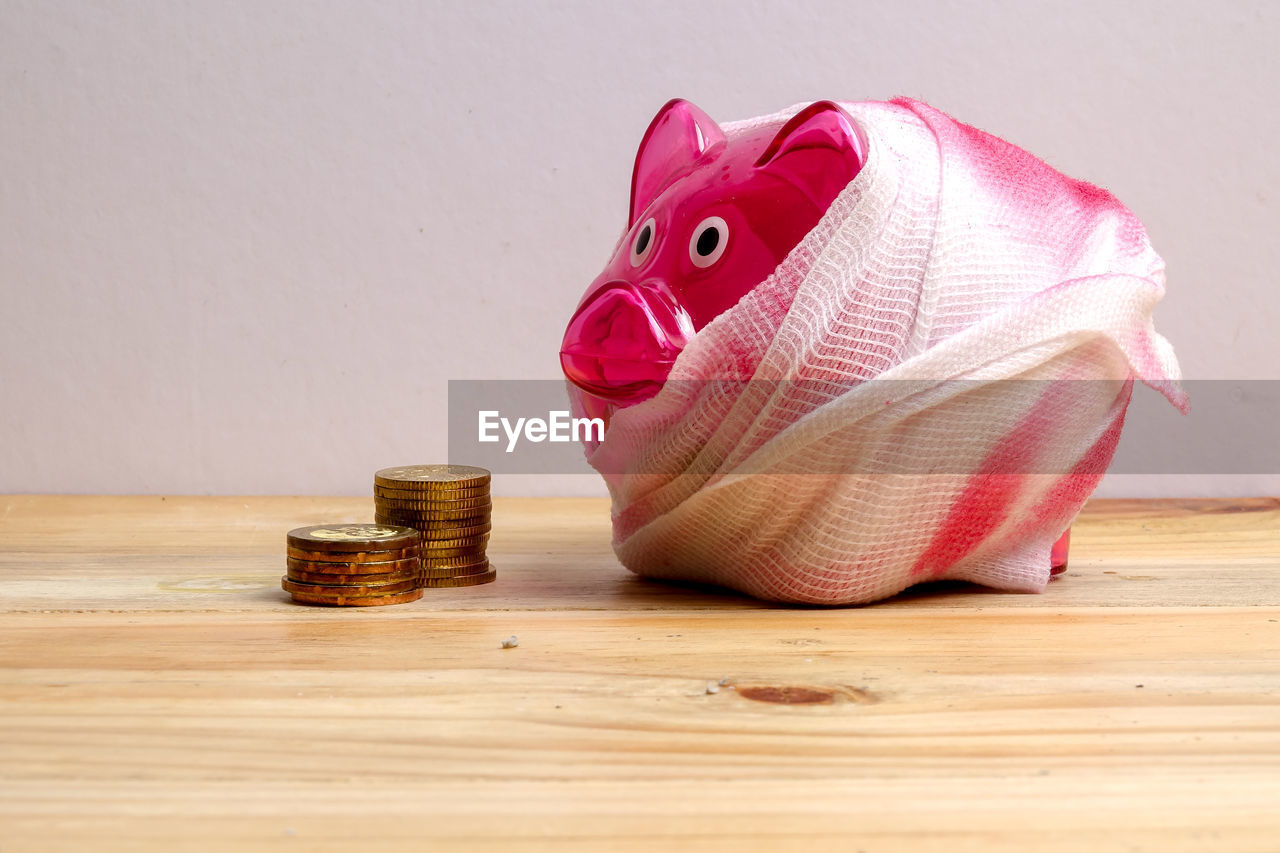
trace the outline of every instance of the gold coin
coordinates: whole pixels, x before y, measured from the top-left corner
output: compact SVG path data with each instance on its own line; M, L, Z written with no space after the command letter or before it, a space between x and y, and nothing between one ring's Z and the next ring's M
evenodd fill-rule
M451 518L412 517L400 514L390 510L380 510L379 514L387 518L404 519L405 526L412 526L420 531L427 530L460 529L483 525L491 524L492 520L490 516L486 515Z
M292 593L299 592L314 595L356 596L385 595L410 591L418 586L417 578L375 585L324 585L293 580L286 576L281 579L282 588Z
M420 533L420 553L424 553L432 548L441 547L454 547L439 544L441 540L437 537L439 531L454 532L452 536L448 536L448 540L477 539L490 533L488 529L464 536L457 535L454 531L467 530L473 527L484 527L491 528L491 522L462 528L455 527L446 523L420 519L410 520L402 518L398 520L406 526L411 526ZM378 513L375 517L382 520L388 521L394 517Z
M476 546L469 546L445 549L436 549L431 552L433 557L468 557L472 560L484 558L486 550L483 544ZM424 565L429 561L423 560Z
M330 525L316 525L293 529L287 535L287 545L294 549L318 552L355 552L380 551L408 548L416 544L417 536L412 529L396 525L378 524L334 524Z
M423 588L419 587L410 591L395 594L364 596L333 596L315 595L303 592L290 592L291 596L296 603L327 606L381 606L405 603L415 601L421 598Z
M420 564L420 559L416 556L400 560L376 562L354 562L318 561L304 560L290 557L286 559L287 568L316 573L354 575L363 574L380 574L404 571L414 571Z
M490 532L484 532L476 535L465 537L454 536L447 539L433 539L423 538L420 554L426 556L442 548L467 547L483 547L488 540ZM436 530L433 522L421 521L415 524L418 530L425 535Z
M492 516L487 507L469 509L463 514L446 514L442 518L440 513L424 510L406 510L379 504L375 504L373 517L387 519L404 519L399 525L420 530L423 523L436 524L457 524L461 522L482 523L472 519L490 520Z
M452 556L437 556L433 556L420 560L420 568L424 570L447 569L469 566L487 559L483 551Z
M447 511L431 510L407 510L403 507L391 506L386 503L374 503L374 513L388 519L406 519L412 521L437 521L444 524L454 524L463 523L480 524L480 521L487 521L493 517L486 506L468 508L468 510L451 510Z
M423 536L424 547L428 549L431 547L430 543L443 540L462 540L489 533L493 527L491 521L464 527L453 526L445 524L428 522L418 528Z
M443 578L474 575L483 573L489 569L490 565L488 559L482 559L477 562L453 567L432 568L424 567L421 571L419 577L426 579Z
M491 516L492 504L488 503L474 506L451 508L440 508L440 505L420 502L403 502L375 499L375 511L384 515L393 516L401 515L412 518L421 518L431 520L447 520L473 518L487 518Z
M392 489L375 486L374 491L375 499L384 499L446 504L446 508L461 506L473 502L488 502L491 498L489 487L440 491Z
M286 577L290 580L306 583L325 585L348 586L380 586L384 584L416 579L420 574L420 567L408 570L375 574L334 574L322 572L314 572L290 567L287 571Z
M466 575L442 578L425 578L421 581L423 588L441 588L471 586L492 582L496 577L496 570L491 569L480 574Z
M353 564L353 562L397 562L403 560L411 560L419 554L419 549L416 545L411 548L399 548L394 551L304 551L300 548L285 548L284 556L292 560L301 560L307 562L342 562L342 564Z
M375 484L386 487L403 489L410 488L420 488L433 491L443 491L481 487L489 485L491 477L488 470L474 466L435 464L431 465L415 465L381 469L375 473Z
M475 536L446 539L440 539L424 540L423 556L440 556L439 551L469 548L476 548L483 549L487 544L490 534L486 532Z

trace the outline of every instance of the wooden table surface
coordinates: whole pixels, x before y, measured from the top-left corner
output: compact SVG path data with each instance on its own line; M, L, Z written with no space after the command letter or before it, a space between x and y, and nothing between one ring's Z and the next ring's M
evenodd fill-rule
M934 586L870 607L829 609L775 607L719 591L648 583L625 572L610 553L607 501L563 499L496 499L490 550L499 580L485 587L431 591L418 603L386 608L326 609L293 605L280 589L286 530L308 523L369 520L371 499L11 496L0 505L0 850L525 849L1066 850L1280 850L1280 500L1093 501L1075 526L1070 570L1043 595L1000 594L960 585Z

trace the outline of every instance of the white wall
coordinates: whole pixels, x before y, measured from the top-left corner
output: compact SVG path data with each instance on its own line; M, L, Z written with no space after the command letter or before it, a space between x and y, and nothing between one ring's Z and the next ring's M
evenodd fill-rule
M0 491L366 494L374 467L443 457L447 378L555 378L562 325L623 225L632 153L654 110L673 95L692 99L719 120L742 119L810 98L865 99L910 94L1031 150L1069 174L1109 187L1141 216L1169 265L1169 292L1156 317L1191 378L1280 378L1280 288L1275 273L1280 255L1280 110L1280 5L1269 2L817 2L255 2L63 2L0 0ZM593 477L547 480L507 479L499 492L603 491ZM1147 486L1148 490L1255 490L1258 484L1224 480Z

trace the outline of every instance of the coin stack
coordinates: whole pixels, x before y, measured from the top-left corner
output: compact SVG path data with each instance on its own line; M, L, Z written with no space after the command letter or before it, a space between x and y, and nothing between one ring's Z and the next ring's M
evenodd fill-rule
M420 535L416 529L397 525L340 524L303 527L290 531L287 536L287 572L280 584L298 603L335 606L374 606L404 603L419 599L423 593L419 585L420 565Z
M485 553L491 527L490 472L482 468L458 465L415 465L383 469L374 474L375 521L415 528L421 535L421 585L428 588L469 586L492 582L497 572L490 566Z

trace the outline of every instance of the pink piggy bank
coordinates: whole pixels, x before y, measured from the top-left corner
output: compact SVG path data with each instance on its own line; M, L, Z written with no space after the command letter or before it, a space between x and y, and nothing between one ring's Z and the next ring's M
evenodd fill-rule
M748 132L729 140L714 121L695 105L676 99L663 106L646 131L637 154L632 181L628 231L608 264L588 289L569 322L560 353L564 375L593 400L584 401L602 415L645 400L659 391L675 360L692 336L771 274L819 220L839 192L855 177L865 161L865 144L845 112L829 100L812 104L779 129Z
M582 393L586 413L607 419L615 410L647 400L660 390L678 356L691 337L767 278L818 222L833 200L857 175L866 160L867 143L847 114L832 101L819 101L800 111L776 132L767 127L727 137L705 111L678 98L667 103L653 119L640 144L633 171L627 231L606 266L589 287L567 325L559 355L564 374ZM1054 575L1066 567L1069 530L1052 549Z

